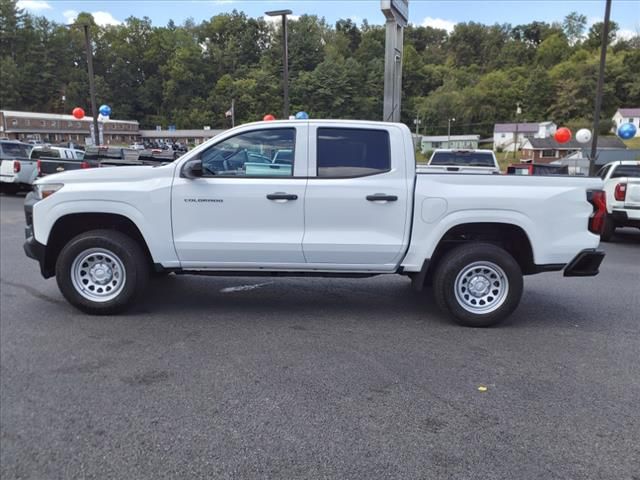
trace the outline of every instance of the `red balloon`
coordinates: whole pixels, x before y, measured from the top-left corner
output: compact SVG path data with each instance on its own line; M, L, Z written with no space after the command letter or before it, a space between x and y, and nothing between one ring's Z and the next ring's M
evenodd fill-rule
M77 107L73 109L72 114L76 119L81 119L85 116L85 112L81 107Z
M555 132L554 137L557 142L561 144L566 143L570 141L572 137L572 133L569 129L565 127L561 127Z
M263 121L271 121L276 120L276 118L275 116L271 114L268 114L263 117Z

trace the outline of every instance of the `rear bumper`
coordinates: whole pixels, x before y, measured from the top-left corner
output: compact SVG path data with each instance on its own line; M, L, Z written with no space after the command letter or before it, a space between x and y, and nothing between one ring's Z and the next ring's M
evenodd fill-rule
M597 249L587 249L582 251L568 264L564 270L564 276L568 277L581 276L596 276L599 272L599 267L605 256L605 252Z
M616 225L623 226L640 227L640 209L630 209L628 210L613 210L611 215Z

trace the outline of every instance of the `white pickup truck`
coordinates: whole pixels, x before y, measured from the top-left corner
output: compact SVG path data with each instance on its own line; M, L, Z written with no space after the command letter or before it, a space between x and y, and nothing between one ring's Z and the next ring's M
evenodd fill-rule
M25 253L39 262L43 277L56 276L60 290L70 303L91 314L111 314L125 309L143 290L150 274L167 272L220 275L368 277L383 274L400 274L410 277L416 290L432 284L436 303L463 325L484 326L494 325L516 309L523 290L523 275L562 270L566 276L595 276L605 254L597 248L606 210L600 178L443 174L417 174L411 132L405 125L365 121L295 120L251 123L224 132L168 165L78 170L51 175L39 180L24 204L27 218Z
M601 237L602 241L610 241L614 234L617 227L640 227L640 161L614 161L603 166L597 174L603 181L607 199L607 216Z

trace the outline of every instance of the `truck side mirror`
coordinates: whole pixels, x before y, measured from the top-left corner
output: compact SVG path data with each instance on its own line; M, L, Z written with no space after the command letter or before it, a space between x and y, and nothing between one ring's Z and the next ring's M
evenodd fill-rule
M190 179L194 179L199 178L203 176L203 172L202 163L201 159L194 159L189 161L182 167L181 177Z

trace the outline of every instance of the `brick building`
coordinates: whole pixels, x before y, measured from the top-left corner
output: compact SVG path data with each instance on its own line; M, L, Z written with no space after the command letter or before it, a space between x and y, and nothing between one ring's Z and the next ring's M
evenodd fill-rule
M25 141L36 140L53 143L70 141L79 144L85 144L90 137L92 118L87 116L80 121L71 115L0 110L0 137ZM140 139L138 121L110 120L102 125L104 144L122 145L131 143Z

